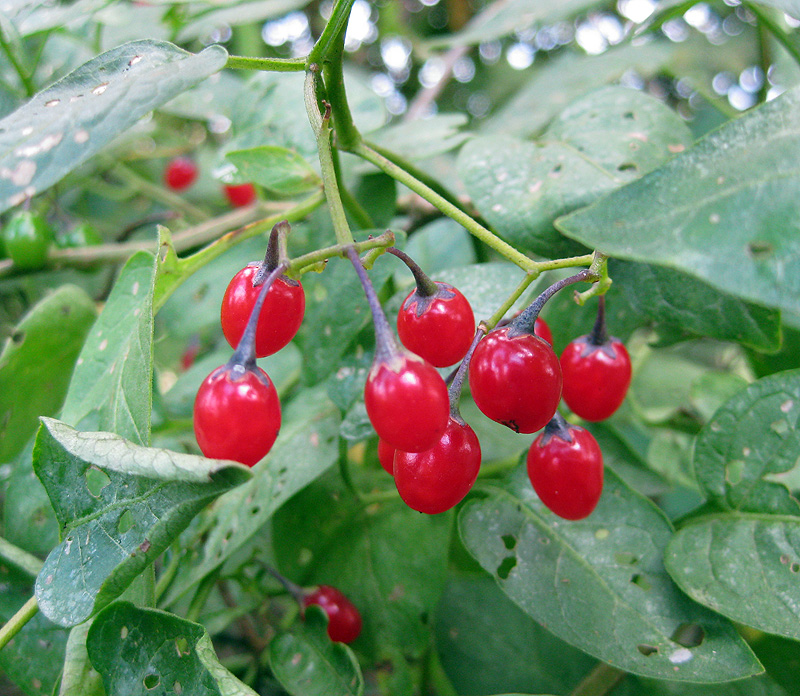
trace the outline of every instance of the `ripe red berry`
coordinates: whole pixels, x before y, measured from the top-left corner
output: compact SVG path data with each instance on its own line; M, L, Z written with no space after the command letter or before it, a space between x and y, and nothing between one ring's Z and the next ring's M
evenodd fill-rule
M228 364L214 370L200 386L194 404L194 429L197 441L203 454L210 458L233 460L252 467L268 453L277 437L281 422L281 409L276 389L266 373L258 367L248 369L240 365Z
M477 345L470 362L469 379L471 393L478 408L488 417L507 426L516 432L531 433L543 428L555 414L561 396L562 378L559 362L551 346L544 339L529 333L513 330L512 325L493 330Z
M256 356L263 357L273 354L289 343L298 331L304 315L305 303L304 291L300 282L281 276L274 281L267 294L259 316L256 334ZM241 338L251 312L259 294L260 286L253 287L253 280L261 267L260 264L251 264L238 272L229 283L224 295L221 308L221 322L223 332L229 344L236 349Z
M192 159L183 156L174 158L168 163L164 171L164 182L167 187L175 191L181 191L190 187L194 182L198 175L198 167Z
M433 446L443 434L448 422L450 409L447 388L441 376L429 363L405 351L400 351L385 360L376 362L371 369L366 383L364 395L367 414L379 437L397 449L409 452L420 452Z
M608 418L619 408L625 397L631 380L632 370L629 354L623 344L617 339L613 338L599 345L593 343L588 334L572 341L565 349L560 359L563 376L563 399L575 414L589 421L599 421Z
M379 462L384 470L391 475L393 475L393 462L396 448L390 445L383 440L379 438L378 446L378 450L377 450Z
M417 288L407 296L402 305L397 318L397 328L399 337L403 345L414 353L422 357L436 367L446 367L461 360L469 348L475 333L475 321L472 309L467 299L459 290L448 284L436 281L436 293L429 296L421 295Z
M587 517L595 508L601 495L603 483L603 463L601 450L593 436L586 429L566 423L559 415L533 443L527 455L527 470L532 486L545 506L563 519L578 520Z
M450 509L462 500L471 489L478 475L481 461L481 451L478 439L470 426L451 417L446 430L437 443L430 449L417 453L397 451L394 458L394 479L400 496L411 509L428 514L437 514Z
M540 317L536 317L534 328L534 333L546 341L552 346L553 344L553 340L552 333L547 323Z
M230 204L235 207L243 207L252 204L256 199L257 194L254 185L249 183L238 185L224 185L223 190Z
M362 619L357 609L349 599L339 590L331 586L322 585L303 598L303 608L313 605L318 605L324 610L329 620L327 631L331 640L336 642L349 643L355 640L361 632L362 624Z

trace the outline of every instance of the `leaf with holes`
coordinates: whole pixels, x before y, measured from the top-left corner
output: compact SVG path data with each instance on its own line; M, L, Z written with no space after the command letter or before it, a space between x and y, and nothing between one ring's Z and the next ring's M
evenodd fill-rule
M141 444L149 442L152 374L153 293L155 260L152 254L140 251L129 259L116 282L100 316L91 330L78 359L61 415L61 420L84 430L102 430L112 432Z
M49 496L61 530L62 541L48 556L36 582L36 594L41 612L55 623L65 626L81 623L114 599L176 538L203 507L216 497L250 478L250 470L238 464L168 451L142 447L111 433L82 433L56 420L43 418L34 453L34 467Z
M16 327L0 355L0 462L7 462L17 456L36 430L39 415L54 415L63 403L74 365L89 330L96 317L96 310L90 297L80 287L64 285L35 305ZM18 396L23 393L27 395L23 400Z
M252 182L260 185L275 194L288 197L300 194L320 187L322 183L318 175L307 161L295 151L282 147L265 145L248 149L230 151L224 156L233 166L233 170L230 174L232 183L245 183Z
M220 664L209 636L203 626L180 618L172 614L154 609L141 609L128 602L115 602L96 617L88 634L87 643L88 654L93 666L102 675L106 693L130 696L148 696L153 693L178 694L185 696L257 696L255 692L239 680Z
M212 45L196 56L166 42L143 40L125 44L94 58L34 97L24 105L0 121L0 213L48 188L95 154L144 115L224 67L228 53L219 45Z
M698 436L694 451L694 467L697 479L706 495L721 508L746 512L769 512L779 514L800 515L800 503L784 482L794 477L792 488L796 487L800 460L800 369L766 377L753 383L726 402L714 415Z
M253 478L245 485L221 498L213 511L213 525L205 537L202 551L194 566L186 567L171 589L167 604L183 594L186 590L218 567L232 555L241 549L264 525L278 508L297 492L335 463L339 455L338 445L339 425L338 409L329 401L320 388L297 396L285 411L280 434L266 460L252 469Z
M666 568L681 588L695 600L734 620L763 631L800 641L800 518L762 514L727 513L693 520L675 534L668 546L665 557Z
M691 132L677 115L656 99L638 91L617 87L607 87L591 93L567 107L534 144L504 135L485 136L469 142L461 151L458 162L459 173L476 206L499 234L511 243L549 257L581 253L581 247L559 235L552 225L555 218L594 201L603 194L637 178L691 144Z
M800 313L800 139L800 88L795 88L717 129L661 167L587 207L557 221L557 228L566 236L615 257L654 264L682 271L724 292L761 305Z
M547 510L532 490L524 468L517 469L501 487L486 488L487 498L468 502L459 516L459 529L465 545L485 570L493 575L503 590L521 609L561 639L618 668L638 675L681 681L721 682L741 678L762 672L758 662L730 623L685 597L667 575L661 558L673 531L667 519L651 502L633 491L607 470L604 490L597 509L582 521L564 521Z
M328 619L322 609L312 605L305 610L304 622L292 632L280 635L271 642L269 650L270 665L275 676L284 688L293 696L360 696L364 689L364 681L357 659L349 647L341 643L332 642L327 634Z

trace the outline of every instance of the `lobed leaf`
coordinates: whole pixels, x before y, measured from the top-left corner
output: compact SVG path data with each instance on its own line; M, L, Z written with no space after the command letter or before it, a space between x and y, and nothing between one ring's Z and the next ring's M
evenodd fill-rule
M518 468L502 487L488 488L486 499L467 502L459 517L459 530L467 548L521 609L561 639L614 666L634 674L677 681L718 682L739 679L762 671L756 659L728 622L684 597L664 570L662 556L672 533L668 520L651 502L635 493L607 469L603 494L595 511L588 518L575 522L562 520L547 510L533 492L523 467ZM686 642L678 635L689 625L702 636L700 641Z
M193 55L167 42L143 40L129 43L97 56L37 95L0 121L0 212L19 205L25 200L48 188L99 151L113 139L150 111L224 67L227 57L226 51L219 45L210 46L199 54Z
M269 653L270 665L275 676L284 688L293 696L360 696L364 689L364 682L358 662L351 649L345 644L332 642L327 634L328 618L320 607L313 606L306 609L303 623L292 632L277 636L270 644Z
M762 378L730 398L714 415L698 436L694 452L694 467L698 482L708 498L725 510L800 515L800 503L787 484L794 490L800 486L800 370L793 370Z
M79 432L56 420L44 418L34 452L34 467L49 496L61 530L61 543L50 552L36 581L36 594L41 612L56 624L73 626L87 619L118 596L183 530L200 510L214 498L249 479L250 470L238 464L169 451L142 447L111 433L99 432L89 433Z
M800 641L800 518L785 516L733 512L694 519L675 534L668 545L665 556L665 566L678 585L695 600L733 620L767 632Z
M596 202L557 221L557 227L565 236L619 258L650 263L681 271L703 281L721 291L767 307L800 312L800 234L798 230L800 210L800 89L793 89L721 127L661 167Z
M106 693L130 696L149 696L154 693L182 694L186 696L257 696L255 692L240 681L219 662L210 638L203 626L155 609L141 609L128 602L115 602L96 617L88 634L87 643L88 654L94 668L101 674Z

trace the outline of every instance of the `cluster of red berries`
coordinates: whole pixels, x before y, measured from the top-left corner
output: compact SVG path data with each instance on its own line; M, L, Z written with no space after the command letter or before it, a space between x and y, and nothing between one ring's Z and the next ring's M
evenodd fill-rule
M172 159L168 162L163 174L164 184L173 191L184 191L191 187L197 179L199 172L198 166L193 159L185 156L180 156ZM255 187L250 183L235 185L227 184L223 185L223 192L232 207L243 207L252 204L256 199L257 195Z
M226 289L221 308L221 322L224 335L235 351L229 362L215 370L202 382L195 399L193 416L195 436L202 452L207 457L237 461L252 467L270 451L279 432L281 421L280 402L274 385L265 371L256 365L256 358L273 354L289 343L299 329L305 311L305 296L301 283L282 274L286 266L279 259L280 236L288 232L288 223L282 222L273 228L265 260L245 267L234 276Z

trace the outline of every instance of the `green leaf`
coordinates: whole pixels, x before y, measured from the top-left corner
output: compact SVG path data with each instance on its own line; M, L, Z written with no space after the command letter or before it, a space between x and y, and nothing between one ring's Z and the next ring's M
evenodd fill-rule
M307 161L294 151L282 147L265 145L243 150L228 151L225 156L234 166L234 170L231 174L233 184L252 182L260 185L277 195L291 197L320 187L322 183L318 175Z
M48 188L99 151L143 116L168 100L224 67L227 57L226 51L219 45L209 47L196 56L165 42L144 40L129 43L97 56L33 98L27 103L0 121L0 212L18 205L28 198Z
M669 543L665 556L667 570L680 587L695 600L736 621L766 632L800 640L800 604L798 600L798 579L800 571L800 518L761 514L727 513L694 520L678 531Z
M365 506L346 489L337 473L332 472L290 500L273 519L272 538L275 556L281 571L295 581L306 585L333 584L348 596L361 613L364 625L357 645L380 659L388 646L394 646L409 658L420 658L430 644L432 616L446 581L449 540L452 530L452 515L448 513L430 516L417 513L398 500ZM391 482L388 476L381 470L368 480Z
M658 266L612 260L609 264L609 272L614 281L614 287L621 290L621 300L639 317L674 331L726 341L735 341L760 351L775 351L781 346L780 313L733 297L691 276Z
M278 636L270 644L270 665L275 676L284 688L293 696L359 696L363 693L364 682L358 662L350 648L344 644L332 642L327 634L328 619L323 610L317 607L308 607L305 612L305 619L295 632Z
M94 621L90 620L72 628L69 632L66 648L58 696L105 696L100 675L93 669L88 657L87 646L87 635Z
M36 430L39 415L54 415L63 402L76 359L96 314L92 299L77 286L65 285L36 304L16 327L0 354L0 461L8 461L17 456Z
M694 464L697 479L706 495L723 509L750 512L767 512L796 515L800 514L800 503L787 487L787 478L796 487L800 486L800 472L796 471L800 462L800 369L761 378L728 400L701 432L695 445Z
M103 430L115 433L140 444L149 442L152 372L152 333L153 329L152 300L154 281L154 256L145 252L137 252L125 265L97 321L91 330L78 359L61 415L62 420L84 430Z
M249 2L237 3L235 7L223 5L215 10L215 4L204 5L212 9L199 12L181 27L177 37L177 41L184 44L197 39L207 39L213 31L222 26L238 26L244 24L257 23L262 24L267 20L283 16L308 4L308 0L256 0Z
M412 160L427 159L454 149L460 145L468 138L469 134L458 130L468 122L466 114L456 113L438 114L424 120L425 126L421 131L419 121L408 121L386 127L372 134L371 139L402 157Z
M510 136L525 137L538 134L556 114L572 101L594 88L616 80L629 70L634 70L643 77L655 74L670 58L676 48L665 41L652 41L639 45L628 43L611 49L599 55L589 55L573 52L566 52L549 60L534 72L533 76L519 92L481 125L482 133L503 133Z
M597 508L587 519L575 522L565 521L546 510L533 491L522 466L511 475L503 488L489 487L487 499L469 501L459 516L460 532L466 546L484 568L494 576L501 588L521 609L561 639L614 666L635 674L679 681L719 682L746 677L761 672L760 665L729 623L684 597L666 574L661 557L673 532L665 516L648 500L633 492L610 471L606 471L604 491ZM700 645L681 645L676 634L685 625L700 627L704 636Z
M503 135L481 137L469 142L459 154L458 169L469 194L484 217L510 243L549 257L581 253L581 247L559 235L552 223L556 217L592 202L605 193L639 177L691 143L691 134L679 117L659 101L639 91L618 87L606 87L591 93L567 107L535 144Z
M141 609L128 602L115 602L97 616L88 634L87 647L92 665L101 675L107 693L129 696L150 696L155 693L189 696L256 696L256 692L241 682L220 664L209 636L203 626L156 609Z
M252 469L253 477L248 483L220 498L213 512L214 522L205 539L202 551L193 565L186 568L171 589L167 604L179 597L190 587L214 570L245 545L270 519L276 510L297 492L335 463L338 458L338 438L339 424L338 411L325 396L321 389L305 392L294 399L283 415L284 419L278 438L267 458Z
M762 305L795 312L800 311L800 256L797 249L797 222L800 210L800 89L793 89L714 131L691 148L653 172L585 208L559 220L556 225L566 236L603 251L611 256L673 268L700 279L722 291Z
M53 419L43 419L34 454L35 470L47 491L60 526L62 541L49 555L37 579L36 592L41 612L55 623L68 627L80 623L117 597L183 530L197 513L212 499L250 478L250 470L238 464L168 451L142 447L111 433L81 433Z

